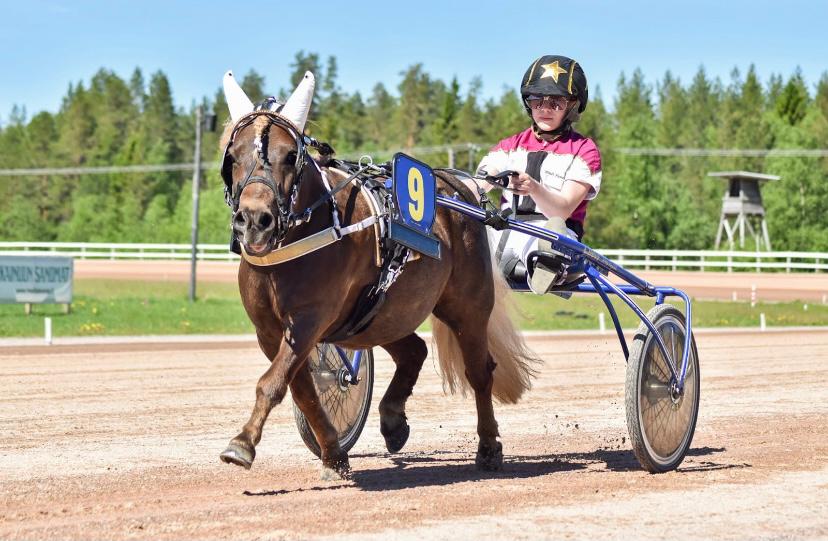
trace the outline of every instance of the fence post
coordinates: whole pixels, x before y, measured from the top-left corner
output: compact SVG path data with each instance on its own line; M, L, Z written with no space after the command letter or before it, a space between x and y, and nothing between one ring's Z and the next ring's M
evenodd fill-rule
M468 153L468 169L470 172L474 172L474 159L476 150L476 146L469 144Z
M702 255L700 257L700 272L705 272L705 257L706 256Z
M673 262L672 271L675 272L676 272L677 268L676 265L677 257L674 253L672 260Z
M201 149L202 127L202 117L203 113L202 106L197 106L195 113L195 130L194 169L192 183L192 215L191 238L191 255L190 274L189 297L190 302L194 302L196 297L196 278L197 254L198 233L199 221L199 201L201 178Z

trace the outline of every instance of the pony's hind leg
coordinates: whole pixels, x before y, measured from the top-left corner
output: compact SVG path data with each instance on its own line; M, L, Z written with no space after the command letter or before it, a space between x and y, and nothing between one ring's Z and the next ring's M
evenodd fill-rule
M476 459L476 465L478 469L490 471L500 470L503 462L502 445L497 439L499 435L498 426L494 413L492 398L493 372L496 366L488 350L486 332L476 332L454 332L457 336L463 355L467 380L474 391L478 420L477 430L479 438L479 444Z
M438 307L434 314L440 320L434 322L436 340L445 342L440 347L440 361L446 378L447 365L455 365L460 359L444 358L450 348L443 349L450 337L445 333L451 333L457 341L462 359L465 378L474 392L478 419L477 429L479 441L476 463L479 470L500 470L503 461L502 444L496 439L499 435L497 422L494 415L492 399L493 375L496 365L488 349L486 319L480 316L486 312L469 309L455 317L449 317L444 307Z
M405 413L405 405L408 398L411 394L427 354L427 347L424 341L418 336L412 333L404 338L382 346L391 356L397 367L388 388L379 406L380 416L380 429L389 452L395 453L402 449L408 439L410 430Z

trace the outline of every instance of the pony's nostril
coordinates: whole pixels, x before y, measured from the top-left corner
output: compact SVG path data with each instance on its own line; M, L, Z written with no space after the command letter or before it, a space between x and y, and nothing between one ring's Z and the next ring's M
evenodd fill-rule
M259 218L260 229L264 230L270 227L273 222L273 216L269 213L263 213Z
M246 224L246 218L243 212L242 211L238 211L235 215L233 221L234 225L240 227L244 227Z

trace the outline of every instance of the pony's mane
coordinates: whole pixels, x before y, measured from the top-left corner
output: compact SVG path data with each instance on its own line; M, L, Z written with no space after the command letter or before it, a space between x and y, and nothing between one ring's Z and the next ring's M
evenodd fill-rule
M225 149L236 125L232 118L228 118L223 128L222 134L219 141L219 146L222 151ZM261 136L263 131L269 124L268 120L266 116L263 116L254 120L253 125L256 135Z
M226 147L233 130L236 124L229 116L226 122L225 122L221 136L219 142L220 151L223 151Z

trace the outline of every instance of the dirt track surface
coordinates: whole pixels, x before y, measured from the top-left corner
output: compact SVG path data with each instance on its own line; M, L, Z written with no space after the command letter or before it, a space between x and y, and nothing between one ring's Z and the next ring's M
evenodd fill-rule
M825 302L828 297L828 274L797 273L793 274L773 273L674 272L656 271L635 271L635 274L655 285L672 287L683 290L695 298L731 300L735 294L738 300L749 300L754 285L758 300L785 301L798 300ZM75 260L75 277L81 279L104 278L139 280L186 282L190 281L190 263L186 261L119 261ZM238 262L214 262L197 263L197 281L235 283L237 279Z
M277 539L318 538L355 539L509 538L600 539L608 538L825 539L828 534L828 331L698 335L702 380L700 417L691 452L678 471L654 476L641 471L629 447L624 410L624 362L614 336L564 336L528 339L546 363L533 389L518 406L496 406L507 461L502 473L478 473L473 465L476 442L473 399L444 395L432 360L427 361L408 408L412 436L401 454L388 455L379 432L376 405L390 378L392 363L378 348L374 405L364 433L351 454L353 481L324 482L319 479L319 462L306 450L295 429L289 398L270 416L252 471L220 463L217 457L251 412L256 380L265 368L264 358L251 344L219 345L170 344L0 349L0 539L203 539Z

